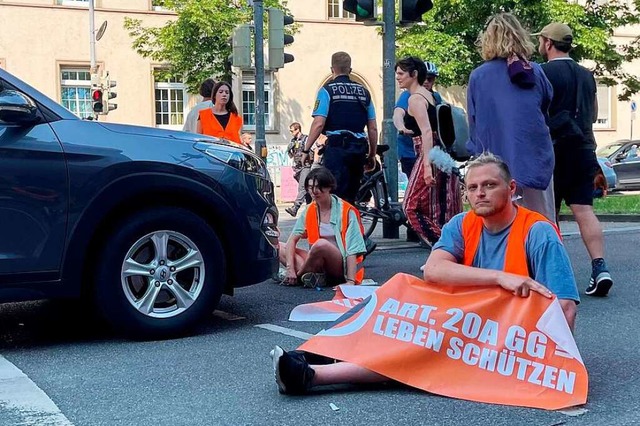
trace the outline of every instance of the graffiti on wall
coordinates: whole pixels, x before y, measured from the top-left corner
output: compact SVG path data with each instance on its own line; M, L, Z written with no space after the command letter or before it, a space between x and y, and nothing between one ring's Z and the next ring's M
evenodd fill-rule
M267 157L267 167L274 167L289 166L293 165L293 161L289 157L286 151L287 145L267 145L268 152Z

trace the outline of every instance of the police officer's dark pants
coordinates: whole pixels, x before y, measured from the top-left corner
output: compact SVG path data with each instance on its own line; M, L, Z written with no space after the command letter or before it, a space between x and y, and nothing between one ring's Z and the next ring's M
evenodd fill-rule
M303 167L298 175L294 176L299 183L298 188L298 193L294 203L293 209L297 212L303 203L307 203L307 204L311 202L311 198L307 191L305 187L305 181L308 175L311 170L311 167Z
M368 143L366 139L362 138L357 138L350 134L330 135L327 141L323 159L323 165L332 172L336 179L337 185L334 194L346 201L353 204L357 194L364 171L368 149Z

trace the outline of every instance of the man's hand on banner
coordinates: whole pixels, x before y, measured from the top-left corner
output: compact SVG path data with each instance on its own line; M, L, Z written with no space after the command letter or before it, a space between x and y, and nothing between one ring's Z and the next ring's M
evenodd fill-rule
M516 296L525 297L529 296L530 291L534 291L550 299L553 295L551 291L541 284L530 278L514 274L506 273L503 272L498 274L498 284L503 288L511 292Z

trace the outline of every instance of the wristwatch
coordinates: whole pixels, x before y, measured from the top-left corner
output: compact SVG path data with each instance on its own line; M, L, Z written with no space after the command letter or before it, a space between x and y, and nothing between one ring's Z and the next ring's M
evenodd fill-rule
M300 151L305 154L309 154L310 152L310 150L308 149L304 149L304 148Z

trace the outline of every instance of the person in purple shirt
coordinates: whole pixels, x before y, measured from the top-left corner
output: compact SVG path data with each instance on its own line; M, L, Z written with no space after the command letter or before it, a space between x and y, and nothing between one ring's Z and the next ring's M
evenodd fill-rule
M556 220L552 178L554 167L554 155L552 142L546 120L548 110L553 94L553 89L540 66L528 60L535 50L529 34L511 13L500 13L489 18L484 31L479 35L478 42L481 54L485 62L471 73L467 92L470 137L466 147L474 155L484 152L490 152L499 156L506 162L511 171L519 189L516 197L517 203L542 214L552 221Z

